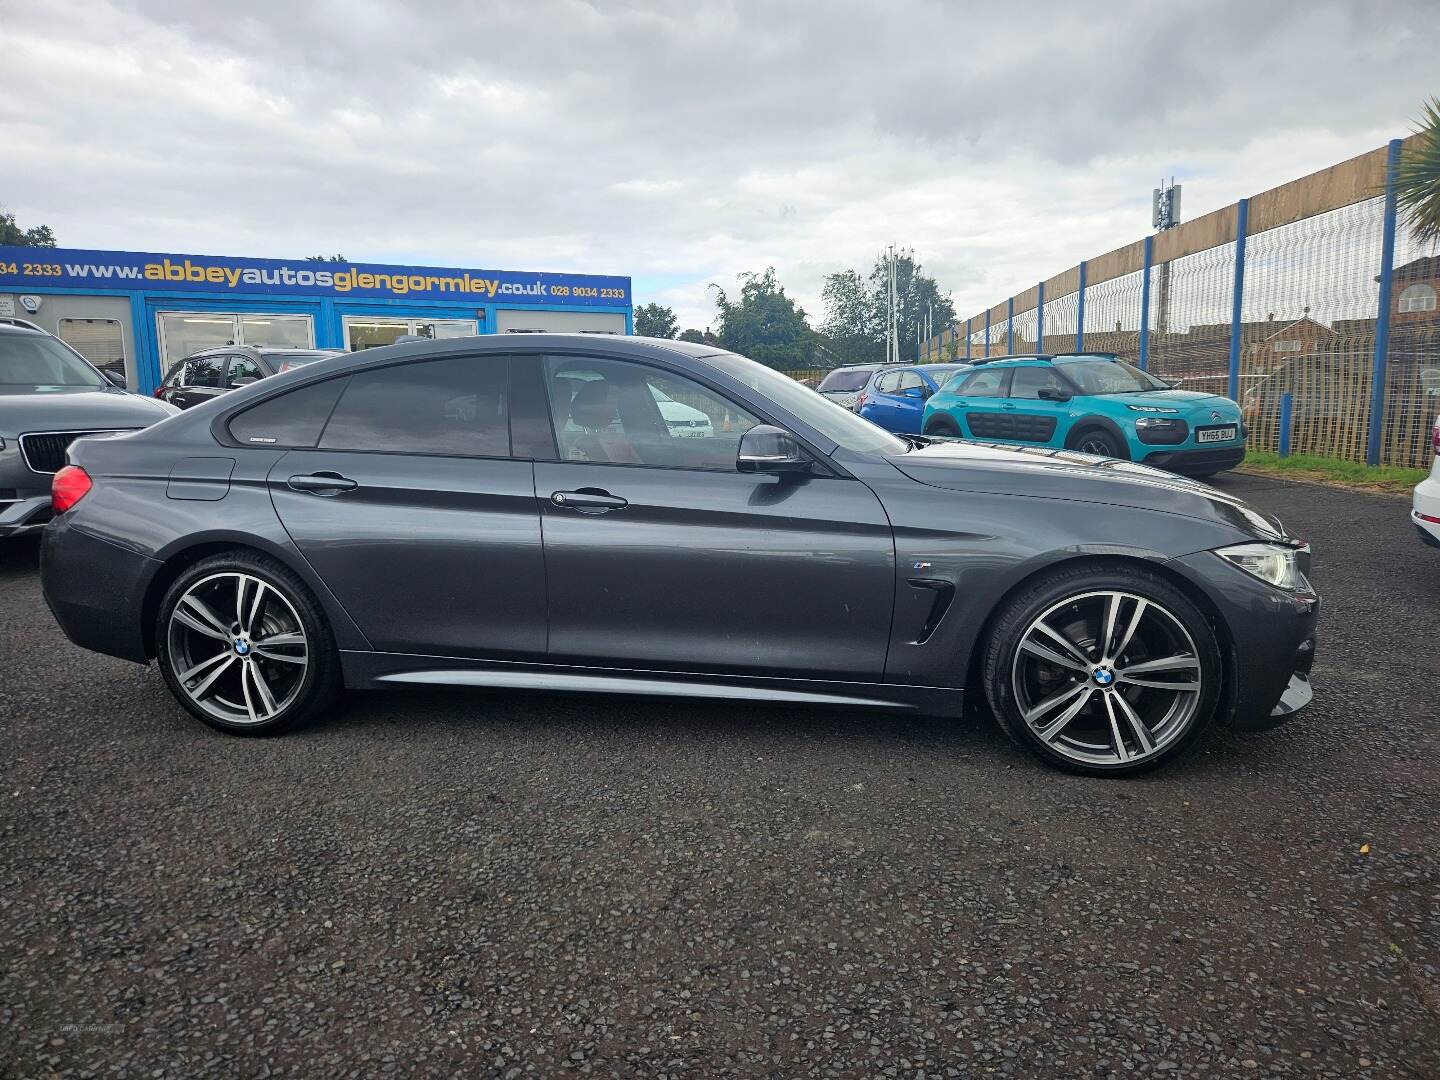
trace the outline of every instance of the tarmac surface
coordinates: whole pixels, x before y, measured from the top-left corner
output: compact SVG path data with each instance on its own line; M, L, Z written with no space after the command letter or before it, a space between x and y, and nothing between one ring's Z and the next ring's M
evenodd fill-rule
M534 694L403 692L352 694L337 718L278 739L235 739L207 730L173 703L155 670L83 652L66 642L40 599L34 539L0 544L0 1075L7 1076L759 1076L1440 1076L1440 742L1436 722L1440 553L1419 544L1403 500L1246 476L1218 480L1310 538L1324 604L1312 709L1281 730L1242 737L1217 728L1188 758L1135 781L1089 780L1047 770L1005 740L982 711L956 722L842 711Z

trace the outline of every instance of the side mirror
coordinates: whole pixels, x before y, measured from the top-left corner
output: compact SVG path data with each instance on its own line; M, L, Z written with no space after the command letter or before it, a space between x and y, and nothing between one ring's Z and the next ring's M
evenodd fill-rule
M812 460L796 440L787 431L772 425L757 425L744 433L739 442L736 465L738 471L744 473L772 473L779 474L808 473L812 467Z
M908 387L901 391L902 396L919 399L922 400L931 396L927 387Z
M111 369L101 369L102 375L111 383L119 389L126 389L126 381L123 375Z
M1055 402L1063 402L1071 399L1071 395L1057 389L1050 387L1042 387L1037 391L1038 399Z

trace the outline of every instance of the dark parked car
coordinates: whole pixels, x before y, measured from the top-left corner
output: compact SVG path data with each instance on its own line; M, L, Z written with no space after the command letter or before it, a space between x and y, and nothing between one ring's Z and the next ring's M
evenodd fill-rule
M143 433L76 443L55 483L57 513L41 546L44 593L66 633L80 646L158 666L178 701L206 724L236 734L273 732L332 709L341 687L457 686L558 689L874 707L958 716L966 687L984 694L1006 732L1048 762L1082 772L1129 773L1180 753L1218 715L1244 730L1271 727L1307 704L1318 602L1305 577L1310 551L1275 520L1208 487L1141 466L1064 451L895 437L761 364L708 346L650 339L539 335L415 343L324 360L283 378L246 387ZM721 418L704 437L675 436L655 393Z
M182 409L187 409L230 391L268 377L336 355L338 351L227 346L191 355L173 365L154 395Z
M0 539L40 529L51 516L51 482L53 473L62 466L68 443L83 435L142 428L176 413L172 407L126 391L59 339L38 328L7 321L0 324Z

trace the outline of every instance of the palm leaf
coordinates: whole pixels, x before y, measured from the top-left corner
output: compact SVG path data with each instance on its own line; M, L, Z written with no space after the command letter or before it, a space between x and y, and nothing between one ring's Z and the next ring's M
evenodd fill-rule
M1431 98L1424 106L1423 115L1416 132L1414 144L1403 152L1397 169L1396 190L1398 205L1418 242L1423 243L1440 240L1440 98Z

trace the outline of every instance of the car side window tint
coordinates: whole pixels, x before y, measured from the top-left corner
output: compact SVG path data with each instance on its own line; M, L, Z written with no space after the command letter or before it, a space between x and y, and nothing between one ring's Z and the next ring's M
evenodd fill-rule
M353 374L319 441L322 448L456 456L503 457L510 455L509 414L509 356L488 357L461 356L448 359L404 363Z
M187 373L186 384L193 387L221 388L226 358L223 354L213 356L193 357L187 363Z
M185 385L185 374L187 367L187 362L182 361L174 366L163 381L163 385L170 387L180 387Z
M314 448L348 379L340 377L301 387L266 400L234 416L228 426L231 437L242 445L306 448Z
M960 395L974 397L1000 397L1002 393L1007 371L1003 369L984 369L970 375L956 390Z
M898 373L890 372L883 374L876 380L875 389L876 393L892 394L896 391L898 383Z
M246 356L232 356L226 377L226 387L232 389L242 385L242 380L257 381L265 376L263 372L256 361Z
M926 383L919 373L913 370L907 370L900 373L898 387L901 392L914 388L926 388Z
M1038 400L1040 389L1062 390L1062 384L1053 369L1046 367L1022 367L1014 369L1009 397Z
M739 438L760 420L729 400L690 379L641 364L577 356L547 356L546 382L560 457L564 461L726 471L735 471Z

